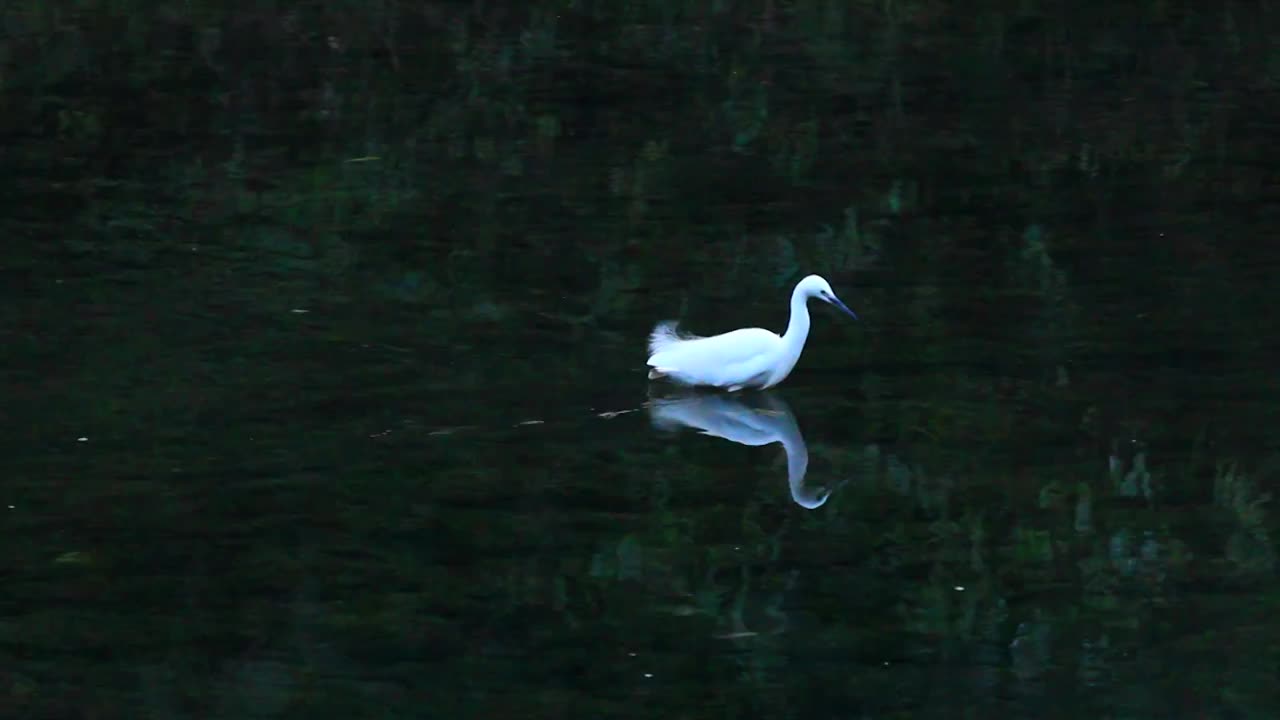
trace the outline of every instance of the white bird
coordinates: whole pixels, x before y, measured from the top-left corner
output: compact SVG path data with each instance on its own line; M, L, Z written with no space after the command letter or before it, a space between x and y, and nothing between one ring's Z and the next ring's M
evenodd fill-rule
M674 321L659 323L649 337L649 379L665 378L682 385L724 388L733 393L746 387L764 389L777 385L787 377L800 357L810 328L807 300L815 297L839 308L857 320L856 314L837 298L828 282L818 275L808 275L797 284L791 295L789 324L782 336L761 328L745 328L709 337L679 334Z

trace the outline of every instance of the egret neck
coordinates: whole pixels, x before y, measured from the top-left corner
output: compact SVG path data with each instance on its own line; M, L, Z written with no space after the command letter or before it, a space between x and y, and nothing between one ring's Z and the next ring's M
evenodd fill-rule
M808 294L801 287L797 286L792 294L790 302L790 319L786 330L782 338L781 357L786 361L778 364L784 369L784 374L794 367L803 350L810 327L810 316L807 308Z

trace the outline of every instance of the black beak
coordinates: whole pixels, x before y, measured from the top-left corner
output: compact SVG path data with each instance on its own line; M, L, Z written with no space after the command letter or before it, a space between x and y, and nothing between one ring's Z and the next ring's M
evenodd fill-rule
M833 295L826 296L828 302L841 310L856 320L859 319L857 315L841 301Z

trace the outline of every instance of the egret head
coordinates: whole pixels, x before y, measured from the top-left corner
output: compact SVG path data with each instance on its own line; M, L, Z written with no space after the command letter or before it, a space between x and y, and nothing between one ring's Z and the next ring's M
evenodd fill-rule
M813 297L833 305L852 317L858 319L855 313L850 309L836 296L829 283L819 275L809 275L799 282L796 289L799 294L806 298Z

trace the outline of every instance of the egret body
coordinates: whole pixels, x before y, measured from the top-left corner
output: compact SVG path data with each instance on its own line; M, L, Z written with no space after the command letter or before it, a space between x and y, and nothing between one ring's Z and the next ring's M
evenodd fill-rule
M790 303L790 319L785 333L781 336L761 328L745 328L709 337L700 337L678 333L674 321L657 324L650 336L649 379L664 378L683 385L718 387L733 392L746 388L764 389L777 385L787 377L800 357L810 328L807 300L816 298L835 306L856 319L856 315L836 297L828 282L820 276L810 275L801 280L792 292Z

